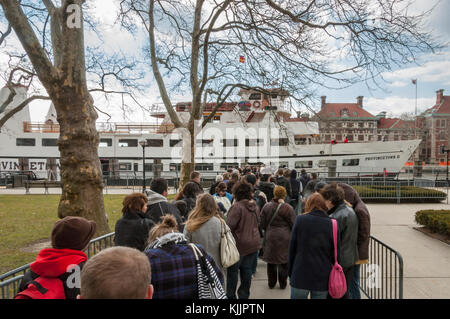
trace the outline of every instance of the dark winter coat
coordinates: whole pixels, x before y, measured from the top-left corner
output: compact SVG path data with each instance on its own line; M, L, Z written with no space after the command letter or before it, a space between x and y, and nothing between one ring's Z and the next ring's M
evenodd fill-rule
M152 219L146 218L142 212L136 212L132 213L124 213L122 217L116 222L115 229L115 234L114 238L115 246L124 246L134 248L143 251L146 247L150 229L155 225L154 221Z
M366 205L361 199L356 191L349 185L342 183L337 184L344 189L345 195L345 200L351 204L358 218L358 237L357 242L359 257L360 260L367 260L369 257L370 230L371 223L370 222L370 215Z
M290 201L288 200L292 199L292 193L291 184L289 180L283 176L279 176L278 178L277 176L276 183L277 185L282 186L286 189L287 197L286 196L286 201Z
M260 213L255 201L246 199L234 203L230 208L228 212L226 221L236 242L237 249L242 257L256 252L262 247L261 239L258 228L260 220Z
M316 291L327 291L330 273L334 262L334 249L331 218L324 212L319 210L315 210L307 214L297 216L291 234L291 239L289 245L288 275L290 278L290 285L295 288ZM340 243L338 234L338 262L340 262Z
M341 246L340 257L341 263L340 265L344 268L352 267L359 258L358 253L357 243L358 231L358 219L355 213L352 208L348 206L343 200L342 203L337 204L337 205L327 212L331 218L337 219L341 242Z
M274 195L273 194L274 189L275 185L274 184L270 182L265 182L263 181L258 184L257 189L261 190L266 195L267 199L268 202L272 201Z
M178 208L174 205L168 202L164 196L153 191L148 191L147 194L148 197L147 210L145 214L145 217L150 219L156 224L161 222L164 215L169 214L173 215L177 222L179 231L182 232L184 227L183 224L183 220L180 212Z
M307 173L302 174L300 176L299 180L302 184L302 189L304 190L307 184L310 180L310 178Z
M269 224L278 206L278 202L273 201L266 204L262 210L260 226L265 232L265 240L264 253L262 259L268 263L273 264L287 264L288 260L288 248L291 235L291 231L295 221L296 216L291 205L284 203L281 205L277 215L269 226Z

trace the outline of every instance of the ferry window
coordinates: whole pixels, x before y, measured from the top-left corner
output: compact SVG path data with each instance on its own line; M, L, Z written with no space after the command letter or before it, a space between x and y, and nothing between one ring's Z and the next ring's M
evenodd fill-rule
M312 168L313 166L313 161L296 161L295 164L295 168Z
M122 171L131 171L132 165L131 163L119 163L119 170Z
M133 164L134 168L133 170L136 172L139 170L138 163L135 163Z
M211 140L196 140L196 145L199 146L208 146L213 142L212 138Z
M151 147L163 147L163 139L147 139L148 146Z
M304 138L295 137L294 142L295 140L295 145L305 145L307 144L307 140L308 139Z
M181 163L170 163L169 167L170 171L180 171L181 169Z
M222 145L228 147L238 146L238 139L223 139L220 141L224 144Z
M278 95L276 94L272 94L271 97L273 99L277 99L278 97Z
M225 170L229 169L230 168L234 168L239 167L239 164L237 163L223 163L220 165L220 169Z
M153 170L153 164L149 163L146 163L144 167L145 167L145 171L148 172L152 172Z
M359 159L343 159L342 164L342 166L359 166Z
M99 146L100 147L111 147L112 145L112 139L100 139Z
M196 164L195 166L195 170L198 171L205 171L212 170L214 169L213 165L214 167L213 163L199 163L201 164Z
M119 147L137 147L138 145L138 140L136 139L120 139L119 142Z
M261 93L252 93L249 98L249 100L261 100Z
M171 138L170 143L170 147L174 147L175 146L183 140L180 139L176 140L172 140ZM180 145L182 144L178 145L178 146L182 146Z
M35 139L33 138L17 138L16 141L16 146L35 146Z
M288 168L289 166L289 162L279 162L279 167Z
M289 139L287 138L281 138L279 139L271 139L271 146L288 146L289 144Z
M252 146L263 146L263 144L264 140L262 139L246 139L245 142L245 144L247 147Z
M42 146L45 147L52 147L57 146L57 139L55 139L43 138L42 141Z

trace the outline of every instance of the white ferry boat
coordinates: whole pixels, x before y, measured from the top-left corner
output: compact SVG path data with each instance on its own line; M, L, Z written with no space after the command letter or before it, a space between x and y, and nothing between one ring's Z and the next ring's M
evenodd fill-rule
M325 144L318 144L318 124L305 118L293 117L285 102L288 93L274 88L269 95L244 90L240 90L241 102L223 104L197 137L196 161L196 169L202 172L204 176L213 175L228 168L251 164L262 164L276 168L280 166L299 170L304 167L308 172L321 172L321 176L336 176L336 171L340 176L371 175L399 172L419 145L420 140L381 142ZM142 179L143 149L138 142L145 139L149 144L145 149L145 168L147 178L151 178L155 168L164 172L163 176L175 176L179 172L182 155L182 144L181 135L175 131L167 113L161 108L156 107L152 115L155 119L155 123L96 123L100 136L99 155L104 175L119 178L134 176ZM0 131L0 172L22 171L33 171L39 178L59 178L59 151L57 145L59 129L54 108L51 104L44 123L31 122L29 107L25 108L7 121ZM19 88L13 102L0 112L0 118L27 97L26 88ZM182 121L189 118L190 103L178 103L175 108ZM203 110L203 117L210 115L215 104L206 104ZM0 107L9 93L4 87L0 92Z

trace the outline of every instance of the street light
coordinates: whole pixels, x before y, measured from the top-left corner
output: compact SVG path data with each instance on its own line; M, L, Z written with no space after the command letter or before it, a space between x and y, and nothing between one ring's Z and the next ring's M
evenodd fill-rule
M145 147L149 146L147 140L142 140L138 143L142 146L143 152L143 158L142 156L143 164L143 187L142 191L144 194L146 190L146 186L145 169Z

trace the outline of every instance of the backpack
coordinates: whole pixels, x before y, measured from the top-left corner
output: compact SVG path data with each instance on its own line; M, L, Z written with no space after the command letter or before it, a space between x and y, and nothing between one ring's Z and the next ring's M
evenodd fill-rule
M15 299L66 299L66 296L63 282L60 278L56 277L46 277L38 276L38 277L30 281L26 284L26 288L15 296Z

